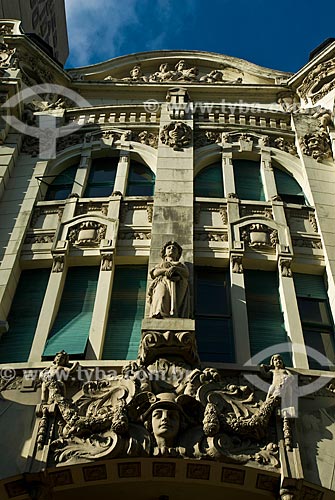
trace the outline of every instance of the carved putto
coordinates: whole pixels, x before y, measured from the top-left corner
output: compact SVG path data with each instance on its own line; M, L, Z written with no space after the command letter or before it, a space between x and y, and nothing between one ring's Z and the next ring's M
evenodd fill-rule
M180 260L182 253L182 248L176 241L168 241L163 247L161 251L162 262L158 264L150 271L150 275L153 280L148 293L148 298L150 305L150 317L159 319L175 317L184 318L188 318L190 313L189 269Z
M84 247L98 246L105 237L106 231L106 225L93 221L85 221L71 228L68 235L68 240L73 246Z
M192 137L192 130L189 126L182 122L172 122L164 126L160 138L162 143L167 145L173 148L174 150L179 151L183 150L184 147L190 146Z

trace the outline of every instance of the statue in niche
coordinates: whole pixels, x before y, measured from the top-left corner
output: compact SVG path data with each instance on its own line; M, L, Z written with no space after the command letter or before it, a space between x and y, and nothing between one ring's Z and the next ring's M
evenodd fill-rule
M182 252L182 248L176 241L168 241L163 247L161 251L162 261L150 271L150 275L153 280L148 293L150 305L150 310L149 317L158 319L175 317L180 318L188 318L190 310L189 272L185 264L180 262Z
M65 351L61 351L56 354L52 363L49 367L44 369L40 374L39 377L42 384L42 388L41 398L42 404L51 404L60 399L65 398L66 392L65 381L69 379L70 374L78 367L78 363L74 363L71 367L69 364L69 356Z

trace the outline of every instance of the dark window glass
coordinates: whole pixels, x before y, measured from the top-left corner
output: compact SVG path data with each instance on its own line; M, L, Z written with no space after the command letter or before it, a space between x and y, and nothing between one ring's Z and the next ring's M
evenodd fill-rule
M233 160L234 175L235 183L235 190L238 198L248 200L264 201L265 199L260 169L260 164L257 162L249 160Z
M87 184L84 195L84 197L107 197L111 195L114 189L115 180L118 162L118 158L114 157L110 158L108 157L106 158L99 158L92 161L90 172Z
M95 299L99 273L99 267L70 267L68 270L59 309L53 326L49 335L43 355L45 357L52 357L58 352L64 349L69 355L78 358L83 358L85 353L92 317Z
M204 267L202 268L196 268L195 279L196 286L195 307L196 334L198 349L201 360L205 361L228 362L234 362L235 358L233 332L232 327L229 293L230 289L227 272L217 268Z
M48 282L50 273L50 269L35 269L22 271L8 318L9 331L3 334L0 340L0 363L21 362L27 361L29 356L39 316Z
M200 171L198 175L195 177L194 186L194 193L196 197L216 197L220 198L224 197L222 167L220 163L218 163L209 166Z
M154 173L150 169L150 168L138 162L132 160L130 164L130 168L128 177L128 181L126 195L129 196L152 196L154 193L155 177Z
M288 342L287 334L285 329L283 316L281 308L279 292L278 277L276 272L253 270L245 270L244 272L247 309L249 329L249 335L251 354L254 355L263 350L276 344ZM291 360L290 353L281 353L286 364L291 366ZM263 361L270 361L268 358Z
M49 201L54 200L62 200L67 198L71 193L74 189L73 185L77 169L77 166L71 166L59 174L48 187L46 195L45 200ZM45 178L45 182L48 182L48 178Z
M103 359L137 359L138 351L141 335L141 326L144 315L146 294L147 266L116 266L108 320L107 324L103 354Z
M284 202L290 203L301 204L306 204L306 202L303 191L297 181L290 174L279 169L275 167L274 171L276 186L278 194Z
M334 335L334 328L325 285L323 277L319 275L313 275L298 273L294 273L294 280L302 329L306 346L313 348L327 358L333 366L335 364ZM330 369L330 365L324 362L320 362L311 355L308 357L310 369Z

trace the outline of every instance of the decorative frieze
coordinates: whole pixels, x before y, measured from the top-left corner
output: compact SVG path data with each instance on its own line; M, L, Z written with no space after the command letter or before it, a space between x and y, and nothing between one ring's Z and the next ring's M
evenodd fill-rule
M270 139L269 146L272 147L276 148L280 150L288 153L294 156L298 155L296 146L295 146L293 138L292 140L282 137L271 137Z
M50 233L44 233L28 233L25 238L24 243L25 244L36 244L53 243L55 237L55 233L54 232Z
M308 236L304 238L302 237L294 237L296 236L292 237L292 242L293 246L300 247L310 248L315 249L322 250L322 243L320 239L316 239L308 237Z
M226 232L222 232L202 231L195 231L194 234L194 240L197 241L201 241L220 242L228 242L228 233Z
M151 231L145 230L140 231L128 230L120 230L118 236L119 240L150 240L151 238Z
M198 66L193 66L189 67L185 60L183 59L175 63L172 68L168 62L162 62L159 66L156 72L149 74L144 74L142 70L141 64L135 64L130 71L128 76L121 78L116 78L111 75L106 76L103 80L112 82L141 83L161 83L182 82L193 83L234 84L242 84L242 72L236 79L227 79L225 72L225 68L215 69L212 70L208 73L200 76Z

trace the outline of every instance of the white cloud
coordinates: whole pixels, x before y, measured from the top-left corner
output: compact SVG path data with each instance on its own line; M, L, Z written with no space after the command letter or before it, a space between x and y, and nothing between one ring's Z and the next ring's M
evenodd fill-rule
M94 61L100 61L112 58L120 54L121 50L128 45L133 48L135 41L138 46L138 51L168 48L168 44L173 42L175 34L182 31L185 24L194 21L194 5L197 0L150 0L65 0L69 35L70 51L69 66L82 66L90 64ZM127 40L129 28L132 28L132 40Z
M126 26L137 22L137 18L135 10L138 0L93 0L65 0L66 8L70 48L70 61L74 62L76 66L89 65L93 56L97 55L100 60L111 58L116 55L119 44L118 40L120 32L123 32Z

